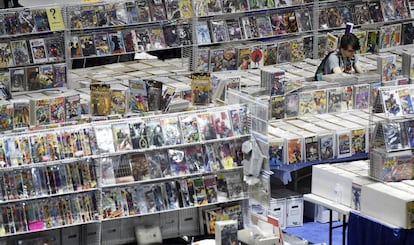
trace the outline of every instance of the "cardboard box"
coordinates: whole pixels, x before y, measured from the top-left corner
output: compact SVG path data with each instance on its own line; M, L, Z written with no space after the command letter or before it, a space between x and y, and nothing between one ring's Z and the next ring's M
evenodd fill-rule
M296 197L286 198L287 216L286 223L286 227L291 227L302 226L303 224L303 197Z
M270 215L278 219L279 221L279 226L283 229L287 228L286 227L287 210L286 209L286 198L271 198L270 203L268 210L268 215Z

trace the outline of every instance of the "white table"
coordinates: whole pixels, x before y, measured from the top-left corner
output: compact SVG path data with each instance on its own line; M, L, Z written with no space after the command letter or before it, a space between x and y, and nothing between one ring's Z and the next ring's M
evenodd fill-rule
M336 228L342 227L342 244L345 245L345 235L347 224L347 218L349 215L350 211L354 211L354 209L327 199L314 194L307 194L303 195L304 200L312 203L326 207L329 211L329 245L332 245L332 230ZM340 215L342 215L342 225L337 226L333 226L332 223L332 211L336 211Z

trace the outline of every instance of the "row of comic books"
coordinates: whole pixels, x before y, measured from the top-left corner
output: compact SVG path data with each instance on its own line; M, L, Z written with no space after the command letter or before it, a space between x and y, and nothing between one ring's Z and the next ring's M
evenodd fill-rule
M1 211L0 220L0 235L16 234L31 231L36 231L46 229L62 227L62 226L80 224L93 221L98 220L97 193L89 192L91 193L84 193L47 199L48 200L36 200L20 203L4 205L0 207Z
M62 62L65 58L63 42L63 38L58 36L59 37L54 37L40 38L25 40L0 41L0 52L1 56L0 63L0 68L28 65L31 64L35 64L53 62Z
M377 123L374 132L374 136L372 144L375 149L381 150L385 152L391 152L407 150L414 148L414 120L411 118L394 121L382 121Z
M56 64L48 64L35 66L31 66L19 68L11 68L7 71L0 71L0 81L7 85L11 93L17 92L34 91L42 89L46 89L55 88L65 87L67 82L67 69L66 63L58 63Z
M321 7L319 11L319 28L322 29L344 27L346 23L352 23L356 25L360 25L398 20L409 19L410 17L410 13L408 9L406 1L402 0L388 0L384 1L374 1L351 4L340 6Z
M193 17L193 10L191 0L174 0L170 1L158 0L141 0L129 1L120 1L116 3L110 3L87 5L76 5L68 7L69 23L71 29L84 29L102 27L119 26L144 23L165 21L169 20L186 19Z
M368 133L367 128L368 120L359 117L357 121L350 121L345 118L347 114L343 114L339 117L334 117L329 119L329 115L321 115L315 119L321 121L310 121L312 118L294 120L279 124L275 123L269 127L269 162L271 167L280 167L285 164L293 164L307 162L317 162L343 158L348 157L366 155L368 148ZM327 121L324 121L322 116L326 116ZM348 118L355 117L348 114ZM297 134L298 130L302 133Z
M271 116L275 119L279 119L300 116L308 116L318 114L332 113L339 112L343 112L355 109L359 110L363 110L368 108L370 104L370 100L371 92L369 84L358 84L358 85L338 87L334 88L313 90L304 92L272 96L270 100L271 108Z
M193 143L201 142L218 139L224 139L234 136L242 136L248 134L247 116L244 107L227 110L223 109L212 112L194 113L180 115L160 117L152 117L140 120L135 120L128 122L115 123L111 124L95 125L94 127L96 134L99 151L102 153L121 152L136 149L142 149Z
M369 176L377 180L388 182L394 182L413 179L413 158L411 150L403 150L396 152L390 153L386 152L381 149L373 149L370 156Z
M241 165L242 158L241 147L242 141L224 141L226 142L197 145L158 151L149 151L145 153L136 153L118 157L113 157L100 159L102 170L102 184L105 185L154 179L167 177L218 171L226 169L232 169Z
M242 209L240 204L234 204L236 205L217 206L212 208L204 209L203 212L203 216L205 225L205 229L207 234L216 234L215 223L217 221L232 220L236 221L236 225L237 229L242 229L244 223L243 218Z
M113 188L103 191L102 202L102 215L103 219L108 219L118 217L122 217L140 214L153 213L161 211L178 209L181 208L211 204L239 199L245 196L244 191L245 189L241 172L227 172L216 176L214 175L208 175L200 177L189 178L185 178L177 180L171 180L153 184L146 184L132 187L120 188Z
M97 181L95 166L92 161L83 160L83 161L68 163L67 164L28 168L17 170L2 172L0 176L1 200L5 202L13 200L20 200L58 194L70 193L76 191L88 190L96 187ZM16 142L18 145L20 142Z
M103 32L103 31L79 34L73 33L68 46L72 58L88 57L93 56L103 56L115 54L123 54L127 53L161 49L172 47L188 46L192 44L192 32L190 24L165 24L165 25L149 28L131 29L127 29L120 31Z
M26 34L48 32L56 30L50 26L49 22L57 22L57 21L63 25L63 20L61 15L57 16L56 13L54 16L51 12L44 8L37 9L26 9L15 11L0 12L0 36ZM58 7L52 9L60 13L61 9Z
M380 87L378 91L378 96L375 107L379 106L382 107L381 113L383 111L388 118L393 118L398 117L400 118L414 114L414 108L413 104L414 94L414 87L410 84L411 85L399 86L390 86Z
M305 8L301 9L287 11L271 13L267 15L249 16L242 17L239 19L231 19L219 20L201 21L197 22L196 30L197 40L197 44L204 44L217 43L238 40L247 40L251 39L276 36L289 33L303 32L310 31L312 27L310 10Z

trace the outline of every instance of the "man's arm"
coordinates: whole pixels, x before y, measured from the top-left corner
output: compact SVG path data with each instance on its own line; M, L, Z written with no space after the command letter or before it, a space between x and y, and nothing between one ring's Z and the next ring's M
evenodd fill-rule
M356 73L364 73L364 71L362 67L360 66L358 62L357 61L354 65L354 69Z

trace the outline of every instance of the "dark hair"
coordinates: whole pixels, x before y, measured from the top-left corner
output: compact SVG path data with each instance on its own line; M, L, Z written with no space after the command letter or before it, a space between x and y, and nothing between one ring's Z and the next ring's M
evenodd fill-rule
M352 33L346 33L341 37L340 44L340 48L345 49L347 49L349 45L355 50L359 50L360 48L359 39Z

